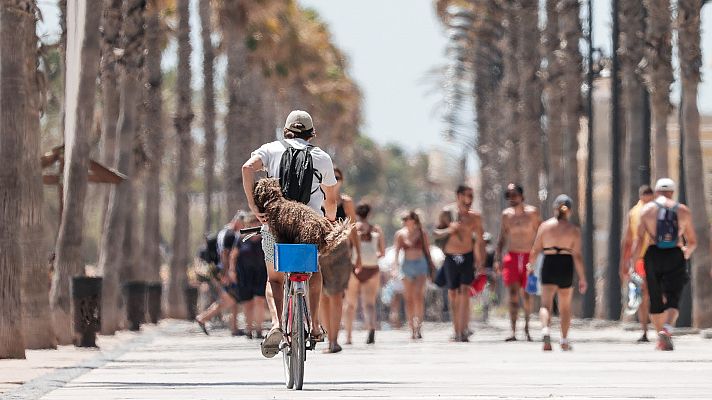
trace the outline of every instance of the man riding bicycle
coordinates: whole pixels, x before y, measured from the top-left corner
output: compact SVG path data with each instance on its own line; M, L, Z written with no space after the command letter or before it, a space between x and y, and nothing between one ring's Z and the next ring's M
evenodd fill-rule
M251 158L242 166L243 187L249 206L263 225L262 234L262 242L268 274L268 281L266 289L266 297L272 321L272 327L261 345L262 353L265 357L271 358L277 354L284 334L281 325L282 317L284 274L274 271L274 237L269 230L269 223L254 203L255 172L266 170L269 177L278 177L286 175L281 171L283 163L283 156L286 151L298 151L306 149L312 158L314 173L309 200L307 205L319 213L323 213L329 221L335 221L338 195L336 188L337 183L331 158L326 152L310 144L316 134L311 116L306 111L296 110L290 113L285 122L283 141L279 140L264 144L252 153ZM309 281L309 312L312 317L311 336L317 341L323 341L323 335L318 318L319 302L322 286L322 275L317 272L312 275ZM291 176L296 174L286 174Z

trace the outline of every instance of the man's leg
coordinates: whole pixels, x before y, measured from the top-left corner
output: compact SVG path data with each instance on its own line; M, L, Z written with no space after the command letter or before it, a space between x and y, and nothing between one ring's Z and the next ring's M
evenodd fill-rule
M551 350L550 337L551 316L553 307L553 299L557 289L556 285L545 284L547 285L542 285L541 302L541 307L539 311L542 328L542 334L544 341L544 350Z
M202 313L197 316L196 320L201 323L204 323L210 320L224 310L235 305L236 303L234 299L228 294L224 290L220 290L220 295L219 299L210 306Z
M455 336L455 340L459 340L461 338L458 336L461 332L460 319L460 301L457 289L448 289L448 297L450 308L451 317L453 324L454 332Z
M309 282L309 310L312 322L312 330L311 334L316 337L321 335L319 312L320 306L320 302L322 291L322 274L318 272L311 275Z
M509 295L509 309L511 328L512 336L505 341L511 341L516 340L516 322L518 317L519 307L519 297L520 287L518 283L514 282L507 286L508 291Z
M469 316L470 312L470 306L469 285L461 285L458 291L459 304L458 308L460 322L459 323L459 333L463 341L467 339L466 331L468 327Z
M270 263L267 264L268 280L266 290L266 299L272 320L272 328L277 328L281 327L281 318L283 302L284 288L284 274L274 271L274 266Z
M573 288L568 288L564 289L558 289L558 303L560 318L562 337L565 341L568 337L568 332L570 327L572 315L571 308L571 304L573 293Z
M529 331L529 325L531 309L531 304L532 300L530 295L522 288L520 290L522 298L524 314L525 321L525 325L524 330L527 341L532 341Z
M647 285L644 281L642 285L643 298L638 310L638 317L641 327L643 333L642 338L647 338L647 334L649 321L650 318L649 313L649 300L650 302Z
M338 344L338 336L340 328L341 321L343 309L343 293L338 293L336 294L328 295L330 304L329 309L329 316L328 314L330 328L328 334L329 343L333 346Z

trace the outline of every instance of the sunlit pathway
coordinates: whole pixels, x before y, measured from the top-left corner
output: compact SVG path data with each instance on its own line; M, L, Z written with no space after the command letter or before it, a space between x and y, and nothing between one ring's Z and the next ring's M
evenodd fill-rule
M712 341L693 335L677 338L677 351L670 353L655 352L652 345L634 345L637 332L623 332L618 328L574 328L574 353L563 353L556 348L553 353L545 354L540 351L540 343L504 343L504 321L498 321L497 328L478 328L472 343L458 344L448 343L449 331L443 325L426 325L424 342L411 344L404 331L378 332L376 345L368 347L363 342L366 334L359 332L355 338L358 343L337 355L309 353L304 391L294 392L284 388L281 359L264 360L257 349L258 342L228 336L226 331L220 331L209 337L199 334L196 326L181 322L166 322L155 336L105 364L78 377L61 388L47 394L43 399L320 399L391 398L395 399L468 398L692 398L709 399L712 393Z

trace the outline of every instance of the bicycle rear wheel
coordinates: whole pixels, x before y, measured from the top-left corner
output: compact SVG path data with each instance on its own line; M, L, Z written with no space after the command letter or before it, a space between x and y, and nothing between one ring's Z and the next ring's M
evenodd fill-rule
M292 348L294 341L286 343L289 345L282 349L284 370L286 387L291 390L294 386L294 376L292 372ZM293 298L287 294L287 290L285 289L283 313L283 326L289 335L294 322L293 320L294 310L292 303ZM294 338L290 334L290 338Z
M292 340L291 349L291 360L292 375L294 382L294 390L301 390L303 386L304 372L304 365L306 358L306 331L305 319L306 307L304 295L297 295L293 297L293 308L292 306L293 316L291 330L291 336Z

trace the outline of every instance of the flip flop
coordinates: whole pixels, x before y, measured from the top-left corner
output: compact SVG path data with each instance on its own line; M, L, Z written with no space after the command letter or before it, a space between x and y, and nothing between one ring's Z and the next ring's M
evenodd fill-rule
M274 327L270 330L261 344L261 351L263 356L267 358L272 358L278 354L280 350L280 344L283 338L283 331L279 328Z
M205 335L209 335L209 333L206 328L205 323L201 322L196 319L195 321L196 321L199 326L205 334Z

